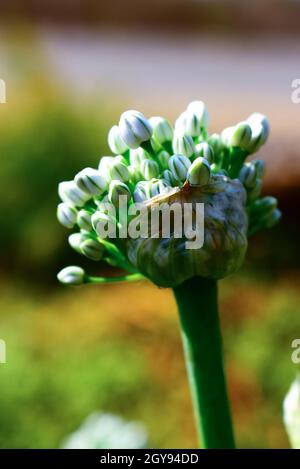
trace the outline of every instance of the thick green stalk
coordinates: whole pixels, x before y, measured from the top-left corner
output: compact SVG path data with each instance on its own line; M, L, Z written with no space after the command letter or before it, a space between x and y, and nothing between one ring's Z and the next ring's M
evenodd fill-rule
M200 438L201 446L205 448L234 448L234 441L229 402L227 392L223 361L220 326L219 322L217 296L217 282L199 277L194 277L175 288L174 292L178 307L182 332L184 349L187 369L196 419L197 428Z

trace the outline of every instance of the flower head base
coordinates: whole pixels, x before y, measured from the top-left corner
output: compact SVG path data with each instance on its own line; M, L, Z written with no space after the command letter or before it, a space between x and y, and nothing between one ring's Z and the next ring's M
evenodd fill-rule
M101 158L98 169L86 168L78 173L73 181L66 181L59 184L59 195L62 201L57 208L57 219L68 229L77 229L69 238L69 243L75 251L95 261L103 260L114 266L122 268L136 279L139 272L158 285L173 287L195 275L217 279L236 271L242 263L247 247L247 238L261 230L272 227L279 221L281 215L274 197L261 197L264 162L260 160L246 161L247 156L259 149L266 140L269 132L269 125L266 117L259 113L254 113L246 120L213 134L208 133L208 111L203 101L193 101L177 119L174 132L171 124L164 118L158 116L148 119L138 111L128 111L122 114L118 125L111 128L108 138L109 145L115 156L105 156ZM139 203L149 215L160 204L174 212L170 217L170 231L164 236L166 229L161 220L152 234L148 219L144 232L131 237L125 225L124 209L128 219L138 224L138 216L135 207ZM179 236L175 233L175 205L180 208L191 207L192 219L187 219L184 213L178 222L183 225L188 224L187 233L193 233L197 228L197 207L204 204L204 236L202 245L191 249L186 248L187 237L186 232ZM62 270L58 277L61 282L71 284L95 282L95 277L88 277L78 266Z

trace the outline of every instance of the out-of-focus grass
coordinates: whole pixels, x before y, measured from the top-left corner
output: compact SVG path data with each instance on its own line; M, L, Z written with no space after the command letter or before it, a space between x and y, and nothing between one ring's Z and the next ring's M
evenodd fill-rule
M98 409L120 414L128 418L143 421L149 431L151 444L158 447L193 447L196 443L190 402L183 360L175 307L170 290L159 289L147 283L134 284L61 290L49 297L29 290L27 286L4 284L0 301L1 317L1 336L7 343L7 365L0 365L0 417L0 447L57 447L64 436L74 430L89 413ZM231 395L239 446L245 447L286 447L287 443L281 420L281 401L296 371L291 361L291 341L299 335L300 327L298 281L286 283L282 280L272 285L266 282L257 283L250 279L235 277L221 283L221 297L223 328ZM201 298L199 298L199 314L201 314Z

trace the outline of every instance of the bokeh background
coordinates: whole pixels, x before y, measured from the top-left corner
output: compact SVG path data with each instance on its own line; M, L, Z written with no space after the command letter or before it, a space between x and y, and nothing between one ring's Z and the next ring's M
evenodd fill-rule
M173 119L195 98L207 102L212 119L210 131L219 131L258 110L268 115L272 131L269 141L259 154L267 161L264 193L278 196L283 214L282 223L270 232L261 233L252 239L245 266L238 274L220 282L220 299L227 367L238 446L243 447L285 448L288 444L282 422L282 400L296 372L296 366L291 361L291 341L300 337L299 195L300 191L300 106L291 101L292 80L299 77L300 39L299 35L300 1L239 1L170 0L143 2L136 0L101 2L95 0L75 1L2 0L0 30L0 78L6 80L7 104L0 104L0 217L1 264L0 271L0 336L7 344L7 364L0 364L0 448L56 448L93 411L104 411L142 422L149 433L149 446L163 448L195 448L196 441L182 352L175 304L170 290L157 288L147 283L69 289L56 283L56 274L65 264L88 264L69 248L66 241L67 231L56 222L57 185L60 180L69 179L84 166L96 166L101 155L110 154L105 135L124 109L139 109L148 116L160 114ZM89 271L104 272L105 266L90 264Z

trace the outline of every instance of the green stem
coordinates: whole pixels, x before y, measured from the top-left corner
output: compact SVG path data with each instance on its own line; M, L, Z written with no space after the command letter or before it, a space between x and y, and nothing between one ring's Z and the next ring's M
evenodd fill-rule
M99 277L87 276L86 279L86 283L97 284L120 283L118 282L134 282L139 280L143 280L145 279L141 274L137 273L138 274L133 274L115 277Z
M217 282L199 277L195 277L186 281L178 287L174 288L174 292L179 312L187 370L189 379L197 426L202 447L207 448L234 448L234 441L229 402L227 393L223 361L217 299Z

